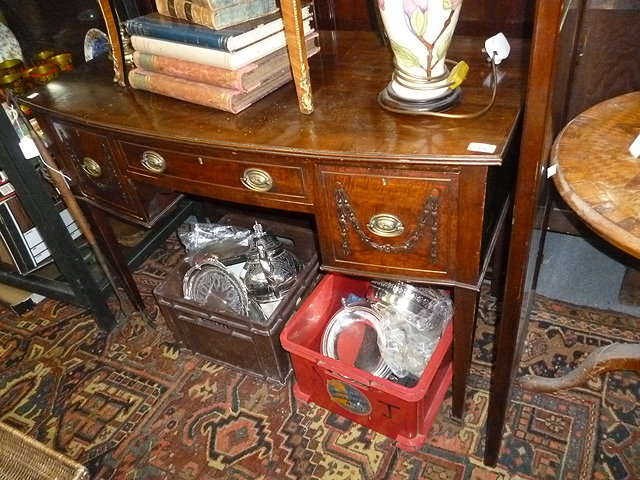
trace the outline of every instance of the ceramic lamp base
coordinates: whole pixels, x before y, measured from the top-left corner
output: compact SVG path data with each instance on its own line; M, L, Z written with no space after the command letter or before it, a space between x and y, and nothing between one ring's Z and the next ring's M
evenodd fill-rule
M436 98L425 100L409 100L402 98L395 94L389 84L379 95L378 100L380 105L385 109L396 113L419 114L429 112L441 112L449 109L458 103L461 96L461 91L459 87L452 89L448 89L445 95Z

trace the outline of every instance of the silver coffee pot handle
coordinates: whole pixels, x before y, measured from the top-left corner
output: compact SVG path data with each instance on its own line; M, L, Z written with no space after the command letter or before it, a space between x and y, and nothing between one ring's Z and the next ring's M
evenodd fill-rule
M263 273L266 279L270 289L272 289L274 293L278 294L278 286L274 274L274 269L273 265L272 260L263 241L260 237L256 242L256 246L258 250L258 259Z

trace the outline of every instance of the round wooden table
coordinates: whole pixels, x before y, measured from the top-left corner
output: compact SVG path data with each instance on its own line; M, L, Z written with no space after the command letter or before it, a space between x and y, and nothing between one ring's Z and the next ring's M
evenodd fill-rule
M586 224L607 241L635 257L640 259L640 159L634 158L629 149L633 141L640 133L640 92L634 92L602 102L579 115L566 126L555 141L551 154L551 163L557 167L553 180L561 196Z
M586 224L598 234L612 244L635 257L640 259L640 159L633 156L629 148L640 132L640 92L634 92L602 102L579 115L564 128L556 139L551 151L551 168L555 168L554 182L561 196ZM534 376L526 376L519 379L520 386L533 391L553 391L578 385L595 375L613 370L640 370L640 344L612 344L592 351L579 368L564 376L551 379Z

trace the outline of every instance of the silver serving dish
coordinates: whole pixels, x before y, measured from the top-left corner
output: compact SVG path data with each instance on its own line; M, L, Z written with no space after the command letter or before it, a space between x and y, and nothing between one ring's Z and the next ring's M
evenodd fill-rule
M325 328L322 340L322 352L325 356L339 360L381 378L387 378L391 373L380 352L379 343L384 345L386 341L378 313L369 306L367 302L359 302L345 305L332 316Z
M244 269L243 281L250 297L254 299L259 303L267 303L280 299L292 288L296 281L297 275L302 270L302 264L296 256L284 248L281 241L274 235L265 232L257 221L254 226L254 232L247 255L247 259Z
M219 261L214 256L204 260L190 268L183 277L183 295L185 299L194 301L202 305L206 305L224 310L230 310L240 315L248 316L249 312L249 299L244 284Z

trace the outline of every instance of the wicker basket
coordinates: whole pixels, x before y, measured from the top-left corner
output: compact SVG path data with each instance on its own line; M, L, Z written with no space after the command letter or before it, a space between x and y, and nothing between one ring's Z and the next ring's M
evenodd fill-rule
M0 480L89 480L89 474L87 468L83 465L58 452L0 421Z

